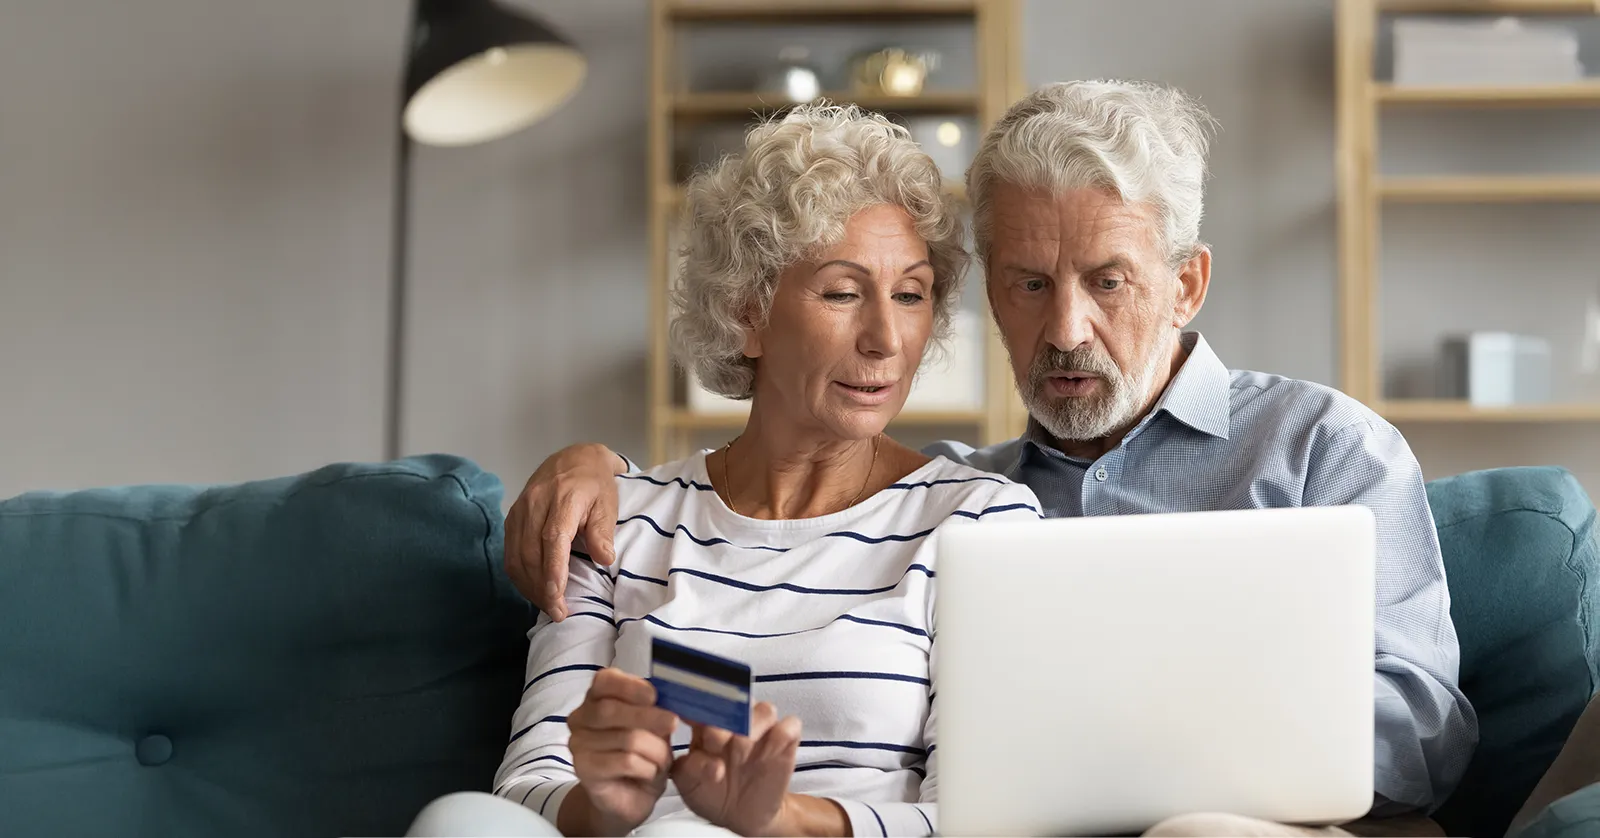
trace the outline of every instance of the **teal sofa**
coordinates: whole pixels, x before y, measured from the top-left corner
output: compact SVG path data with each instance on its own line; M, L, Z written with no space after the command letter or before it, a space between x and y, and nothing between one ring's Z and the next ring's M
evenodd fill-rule
M519 695L530 610L503 575L500 482L462 459L434 456L370 465L336 465L293 478L221 487L145 487L23 496L0 503L0 836L148 836L152 837L398 835L427 800L450 791L489 788ZM1448 566L1463 659L1463 686L1480 713L1482 743L1461 787L1436 815L1453 835L1499 836L1555 754L1596 686L1595 509L1571 476L1557 469L1508 469L1439 480L1428 487ZM1560 802L1540 824L1589 824L1581 794Z
M7 838L266 836L400 835L423 805L445 792L487 788L502 756L521 686L532 610L503 577L500 483L460 458L422 457L389 464L333 466L293 478L222 487L151 487L27 495L0 503L0 836Z

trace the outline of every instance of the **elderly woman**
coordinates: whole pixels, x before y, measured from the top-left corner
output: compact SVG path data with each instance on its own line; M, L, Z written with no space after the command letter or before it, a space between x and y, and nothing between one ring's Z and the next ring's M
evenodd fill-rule
M1031 491L998 477L908 449L883 434L907 397L926 348L948 324L964 267L963 226L934 164L899 126L853 108L804 107L749 133L744 154L697 176L688 188L689 218L673 339L676 355L711 391L752 402L745 430L719 449L620 478L616 562L606 568L573 551L563 622L542 618L531 636L526 687L495 793L537 813L567 835L623 835L653 821L750 835L928 835L936 825L934 545L947 522L1040 517ZM756 681L750 736L687 726L655 703L647 672L653 635L750 663Z

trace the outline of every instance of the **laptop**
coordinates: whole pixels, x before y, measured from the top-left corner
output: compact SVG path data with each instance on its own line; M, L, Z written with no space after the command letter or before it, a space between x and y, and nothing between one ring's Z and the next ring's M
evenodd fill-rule
M965 525L940 534L937 577L937 674L940 832L944 835L1135 835L1170 816L1196 812L1224 812L1307 826L1341 822L1365 815L1373 802L1375 531L1371 510L1353 506L1098 517Z

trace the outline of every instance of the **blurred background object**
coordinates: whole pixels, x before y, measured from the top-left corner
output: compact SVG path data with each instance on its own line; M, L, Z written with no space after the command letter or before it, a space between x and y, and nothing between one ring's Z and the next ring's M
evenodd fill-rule
M407 317L412 141L443 147L459 147L494 141L526 128L565 103L579 89L588 68L580 50L538 18L512 13L493 0L415 0L401 105L402 128L397 143L394 226L391 277L387 396L385 406L384 459L402 456Z

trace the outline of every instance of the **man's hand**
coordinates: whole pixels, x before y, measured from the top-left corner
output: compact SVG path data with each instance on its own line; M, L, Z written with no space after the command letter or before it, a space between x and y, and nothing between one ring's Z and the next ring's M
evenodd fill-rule
M582 444L567 447L545 460L529 480L506 517L504 560L508 575L519 591L556 622L567 616L564 600L570 550L575 537L581 532L592 559L607 566L614 561L614 534L619 501L614 477L627 469L624 460L601 444Z
M583 703L568 716L570 750L579 785L562 803L557 826L567 835L625 835L647 820L665 789L673 759L670 738L679 720L674 714L654 706L655 691L649 682L609 667L597 674Z
M762 702L753 707L750 737L738 736L724 730L695 725L690 751L674 762L671 775L686 804L694 813L716 825L745 836L775 834L788 798L788 786L793 773L801 731L800 719L792 717L779 721L773 704Z

